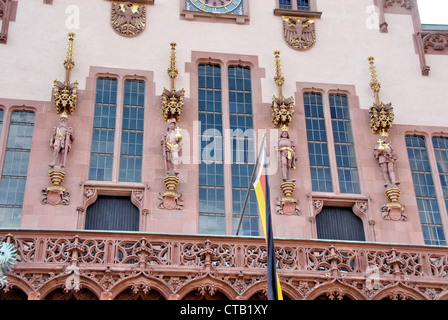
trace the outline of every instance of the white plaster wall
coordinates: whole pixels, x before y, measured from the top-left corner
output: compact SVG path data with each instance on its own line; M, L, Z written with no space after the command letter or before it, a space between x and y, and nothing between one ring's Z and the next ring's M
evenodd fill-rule
M78 80L83 90L90 66L119 67L154 71L157 94L161 93L164 86L170 86L166 71L169 60L169 42L174 41L178 42L177 57L180 72L176 86L185 88L189 97L189 74L185 74L185 63L191 61L191 51L207 51L255 55L259 57L259 66L266 69L266 78L262 80L263 101L269 103L276 90L273 78L275 69L273 51L279 48L285 78L284 95L294 95L296 81L331 83L355 85L362 108L369 108L374 100L369 85L370 78L367 57L371 55L375 56L378 75L382 88L380 95L384 102L392 102L395 109L395 124L448 126L448 109L443 107L447 102L448 67L448 56L427 55L427 63L431 68L430 76L425 77L421 75L418 57L415 53L412 37L413 31L411 15L388 14L389 33L383 34L366 26L372 18L370 10L373 0L317 0L318 10L323 12L322 18L316 21L317 41L314 47L307 51L299 52L289 48L283 39L281 18L273 15L276 0L249 0L251 24L245 25L180 20L178 0L155 0L155 5L147 7L147 28L141 35L135 38L127 38L117 35L110 26L110 0L54 0L54 5L44 5L41 0L19 0L16 21L10 23L8 45L0 45L0 98L6 98L50 101L54 78L64 79L63 63L67 42L67 21L70 25L74 13L79 9L79 28L75 30L75 68L72 74L72 80Z

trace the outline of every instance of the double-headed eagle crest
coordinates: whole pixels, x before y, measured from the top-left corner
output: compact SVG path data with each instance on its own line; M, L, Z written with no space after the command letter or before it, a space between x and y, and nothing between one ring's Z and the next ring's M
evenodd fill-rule
M283 17L283 29L284 37L287 43L292 47L296 49L301 50L307 49L313 46L316 40L315 25L314 20L306 18L287 17Z
M139 35L145 29L146 21L146 4L138 5L128 1L124 2L118 2L114 1L112 3L111 20L111 24L113 28L118 34L129 37L133 37Z

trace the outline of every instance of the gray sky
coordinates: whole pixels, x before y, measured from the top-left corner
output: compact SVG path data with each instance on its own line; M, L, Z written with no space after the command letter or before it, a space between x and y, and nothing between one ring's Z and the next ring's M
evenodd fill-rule
M448 24L448 0L417 0L420 14L421 22L423 24Z

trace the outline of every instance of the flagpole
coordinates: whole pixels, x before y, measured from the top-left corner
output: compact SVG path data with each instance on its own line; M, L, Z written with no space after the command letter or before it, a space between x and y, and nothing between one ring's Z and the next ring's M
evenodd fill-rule
M239 235L239 233L244 215L246 207L250 194L250 193L257 169L259 162L260 156L263 151L266 138L266 133L264 133L263 136L260 150L259 151L254 169L252 175L247 192L245 200L241 214L238 226L236 233L236 235Z

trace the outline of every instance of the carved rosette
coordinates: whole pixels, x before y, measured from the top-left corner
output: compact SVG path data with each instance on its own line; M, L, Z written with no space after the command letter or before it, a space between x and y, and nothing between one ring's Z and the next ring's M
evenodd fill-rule
M285 40L288 45L294 49L299 50L306 50L310 48L315 44L316 40L315 22L314 19L288 16L283 16L283 35Z
M130 1L123 2L121 1L113 1L111 7L111 18L110 22L112 27L116 33L122 36L129 37L133 37L137 36L142 33L145 29L146 25L146 4L136 4Z

